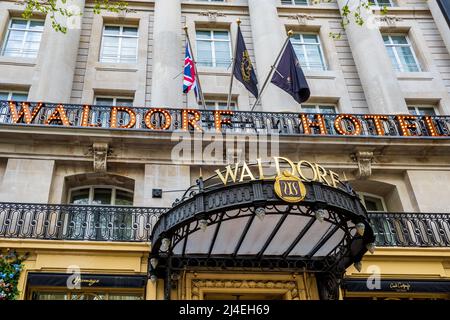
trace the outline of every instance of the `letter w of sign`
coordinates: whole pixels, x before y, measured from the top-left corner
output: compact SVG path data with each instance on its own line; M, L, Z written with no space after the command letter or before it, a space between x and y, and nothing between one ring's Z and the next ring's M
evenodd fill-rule
M300 195L300 190L299 185L297 181L281 181L283 196L296 196Z
M25 118L25 122L26 124L30 124L34 119L42 107L42 103L38 103L34 108L32 114L29 108L30 104L26 102L24 102L23 101L21 110L18 113L17 108L17 106L15 102L11 102L9 105L10 111L12 117L13 123L18 123L24 116Z
M231 165L229 165L226 167L226 171L225 178L222 174L220 170L217 170L215 171L219 177L225 186L226 185L229 179L229 176L234 183L235 183L237 179L237 175L239 167L239 163L237 163L234 169L234 173L231 167Z

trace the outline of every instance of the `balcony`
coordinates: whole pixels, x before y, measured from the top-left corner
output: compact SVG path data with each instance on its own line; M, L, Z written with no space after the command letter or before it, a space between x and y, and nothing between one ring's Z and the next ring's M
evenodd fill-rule
M279 112L261 112L239 111L226 112L222 111L175 109L163 108L119 107L92 105L59 104L43 103L24 103L4 101L0 101L0 125L8 125L48 127L62 127L121 130L165 132L172 132L188 128L192 130L195 124L197 131L216 133L218 131L236 134L278 134L284 136L319 135L324 136L396 137L415 137L449 139L450 135L450 116L375 115L339 114L306 114Z
M161 208L94 206L56 205L38 204L0 203L0 238L36 239L45 240L109 241L136 242L149 242L152 230L159 218L167 209ZM450 214L432 213L370 213L369 216L376 235L376 245L380 247L450 247Z

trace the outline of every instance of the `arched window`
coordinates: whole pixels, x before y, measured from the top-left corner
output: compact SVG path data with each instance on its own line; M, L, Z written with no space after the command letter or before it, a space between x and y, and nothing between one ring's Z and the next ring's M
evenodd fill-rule
M133 191L128 189L111 186L84 186L82 187L72 188L69 193L69 203L77 205L103 205L126 206L133 206Z
M68 228L67 233L72 240L100 240L105 241L109 240L128 241L132 240L133 231L132 227L136 219L133 208L134 188L134 180L129 178L115 175L114 174L84 174L66 177L67 203L73 206L69 211L68 220Z

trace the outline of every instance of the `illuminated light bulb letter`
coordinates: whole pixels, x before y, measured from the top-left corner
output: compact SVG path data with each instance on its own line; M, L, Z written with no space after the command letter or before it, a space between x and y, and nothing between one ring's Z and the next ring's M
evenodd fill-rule
M363 117L367 120L373 120L373 122L374 122L377 135L382 136L386 135L385 134L384 126L383 125L383 121L387 121L388 119L388 117L387 116L375 115L366 115Z
M220 116L225 115L231 116L235 113L233 111L225 110L217 110L214 112L215 126L217 132L221 132L222 126L222 124L230 124L232 123L230 118L223 118Z
M147 127L148 128L152 130L166 130L170 128L172 121L172 117L169 112L163 109L159 108L155 108L148 111L145 116L145 123ZM157 127L156 125L152 123L152 116L156 114L161 114L163 115L165 120L164 125L160 126L162 127Z
M127 128L133 128L136 123L136 114L133 109L132 109L128 107L112 107L111 111L110 122L110 128L122 128L120 129ZM130 118L128 124L118 126L117 122L118 118L118 112L127 112Z
M97 127L100 125L96 124L89 124L89 120L91 107L90 105L84 105L83 108L81 122L81 126L84 127Z
M17 111L16 102L11 101L9 104L10 112L12 117L12 121L13 123L17 123L24 117L24 121L26 124L30 124L34 119L38 113L41 109L43 105L42 103L39 103L34 107L32 113L29 108L30 107L30 103L26 102L22 102L21 104L22 106L20 111L19 112Z
M301 114L301 119L304 131L304 134L312 134L312 132L311 128L319 128L320 134L322 135L326 135L327 131L324 118L322 114L318 114L314 115L316 121L314 121L310 120L307 114Z
M417 117L416 116L408 115L400 115L396 116L396 118L400 127L400 132L402 136L413 136L415 135L411 133L412 128L417 130L417 126L415 123L411 123L408 121L412 121L417 119Z
M71 125L67 116L63 105L59 104L55 109L48 119L45 122L46 125L48 125L52 123L53 121L57 121L61 122L64 126L69 126Z
M188 110L183 110L182 115L182 129L188 131L189 129L189 125L193 127L194 129L199 131L203 131L201 127L197 124L201 119L201 115L199 111L190 109L186 109ZM188 116L193 114L193 117Z
M439 134L436 128L435 124L433 120L433 117L429 116L424 116L423 119L425 123L429 135L434 137L437 136L441 136L443 135Z
M362 127L360 122L355 116L351 115L339 115L335 120L334 124L335 128L339 134L344 135L351 136L351 135L355 136L360 135L362 131ZM352 131L348 131L347 128L343 128L342 124L342 120L344 120L345 119L352 121L353 129Z

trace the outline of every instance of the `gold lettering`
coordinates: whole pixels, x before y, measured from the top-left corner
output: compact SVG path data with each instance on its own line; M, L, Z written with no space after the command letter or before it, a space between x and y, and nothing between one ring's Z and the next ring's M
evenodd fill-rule
M327 174L327 172L325 168L317 164L315 165L317 170L318 176L318 182L325 182L328 186L332 186L331 185L326 178Z
M247 164L244 161L241 171L241 177L239 182L243 182L245 177L249 177L251 181L252 181L256 180L249 168Z
M337 188L337 185L340 179L340 178L338 174L330 170L329 173L329 174L331 178L332 184L334 188Z
M296 171L295 164L290 160L286 158L282 157L274 157L276 167L276 171L278 176L282 176L282 171L280 168L280 160L282 160L286 162L290 165L291 169L291 175L296 175Z
M417 117L409 115L400 115L396 116L396 120L397 120L400 126L400 130L402 135L405 136L413 136L412 132L411 134L411 129L413 129L417 130L417 127L415 123L410 123L409 121L415 120L418 118Z
M226 173L224 178L222 174L219 169L215 171L221 180L224 184L225 185L227 185L228 182L228 178L231 177L231 179L235 184L237 177L237 175L239 167L239 163L237 163L235 167L235 171L233 172L232 168L231 170L231 165L228 165L226 168Z
M302 179L303 180L308 182L313 181L317 181L318 177L318 174L314 165L311 163L305 160L301 160L297 165L297 170L299 174ZM305 176L302 169L302 165L304 164L309 167L310 167L313 173L313 177L311 178L307 178L306 175Z

